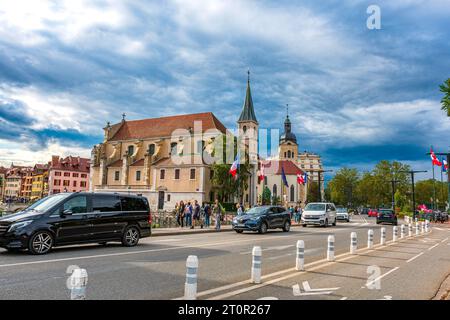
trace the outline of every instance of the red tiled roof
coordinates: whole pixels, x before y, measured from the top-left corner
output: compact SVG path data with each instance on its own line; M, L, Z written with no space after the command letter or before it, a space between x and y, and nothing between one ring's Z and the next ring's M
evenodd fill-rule
M177 129L185 129L194 128L194 121L201 121L203 132L210 129L217 129L223 133L227 132L225 126L216 118L212 112L205 112L207 113L190 114L164 117L129 121L125 121L124 123L114 136L109 141L115 141L135 139L139 139L169 136Z
M282 171L282 166L284 169L284 171L286 175L296 175L299 173L304 173L295 163L289 160L270 160L266 161L262 161L262 162L264 166L264 173L267 174L272 174L281 175Z
M123 165L123 160L121 159L118 160L110 164L108 167L122 167Z
M131 164L131 166L144 166L144 159L139 159L141 160L138 160Z
M65 158L61 158L58 156L52 156L52 160L50 163L50 170L66 170L84 172L89 172L90 168L90 159L86 158L77 157L71 156L69 156Z

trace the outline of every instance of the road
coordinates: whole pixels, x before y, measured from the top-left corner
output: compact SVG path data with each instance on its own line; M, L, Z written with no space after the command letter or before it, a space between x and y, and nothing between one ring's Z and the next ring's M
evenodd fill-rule
M97 245L57 248L46 256L33 256L23 253L10 253L0 250L0 299L69 299L70 293L66 286L68 267L74 265L85 268L88 273L87 299L174 299L183 297L186 268L186 258L190 255L196 255L199 260L198 285L199 299L257 299L268 297L284 299L378 299L387 296L396 299L432 299L450 270L449 228L433 228L432 232L418 237L393 243L366 251L367 231L373 228L375 244L379 242L381 226L376 225L371 218L355 216L350 223L341 222L335 227L324 228L316 227L293 227L290 232L273 231L263 235L250 233L239 234L229 232L166 236L143 239L137 247L125 248L117 244ZM250 284L251 251L254 245L262 247L262 261L263 283L259 285ZM295 271L295 244L298 239L305 240L305 254L306 272ZM365 286L368 277L367 266L380 266L381 289L370 290ZM304 280L312 289L323 288L340 288L329 294L294 295L293 285L299 284L300 292L304 291ZM330 263L325 262L327 237L331 234L335 235L336 262ZM352 230L358 234L358 255L348 256L350 237ZM392 240L392 226L385 226L387 230L387 240Z

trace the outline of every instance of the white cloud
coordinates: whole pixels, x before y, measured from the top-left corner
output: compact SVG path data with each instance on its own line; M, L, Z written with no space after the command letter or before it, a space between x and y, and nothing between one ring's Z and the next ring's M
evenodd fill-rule
M72 155L90 158L90 149L86 148L82 148L72 145L63 145L55 141L49 141L48 145L37 152L29 150L26 142L15 142L0 140L0 166L9 167L13 163L17 165L27 165L31 166L37 163L46 163L51 161L51 155L67 156Z

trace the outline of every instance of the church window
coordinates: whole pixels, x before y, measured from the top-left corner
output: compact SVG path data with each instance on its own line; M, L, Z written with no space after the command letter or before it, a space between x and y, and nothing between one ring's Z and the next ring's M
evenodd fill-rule
M277 186L275 183L273 186L273 192L272 192L274 197L277 197Z
M148 152L150 155L154 155L155 151L155 144L150 144L149 147Z
M288 150L288 158L291 158L291 152L292 151Z
M162 169L160 171L160 179L163 180L165 179L165 171L166 170Z
M172 144L171 142L170 149L170 153L171 155L175 155L177 152L177 144L178 143L174 142Z
M295 201L295 190L294 185L291 185L290 190L290 201L293 202Z
M128 147L128 155L130 156L134 154L134 147L135 146L131 145L129 146Z

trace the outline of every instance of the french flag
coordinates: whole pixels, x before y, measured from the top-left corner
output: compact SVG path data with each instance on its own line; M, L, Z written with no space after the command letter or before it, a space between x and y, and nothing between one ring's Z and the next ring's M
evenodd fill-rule
M442 161L443 166L442 164L442 168L443 172L447 172L449 168L447 161L444 159Z
M239 156L239 154L238 154L229 171L230 173L233 177L234 178L236 177L238 168L239 168L240 161Z
M308 179L306 171L304 174L298 173L297 176L297 183L300 184L304 185L306 184Z

